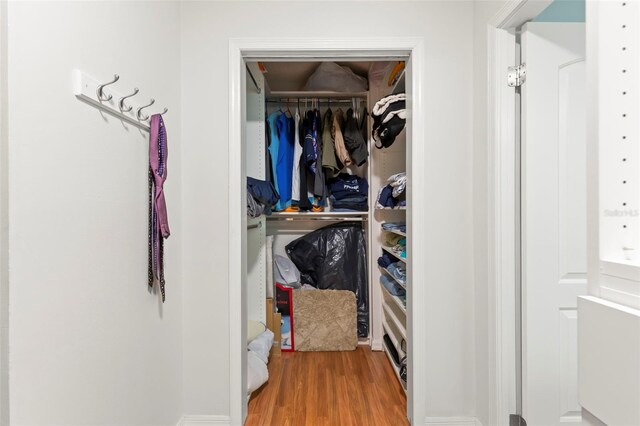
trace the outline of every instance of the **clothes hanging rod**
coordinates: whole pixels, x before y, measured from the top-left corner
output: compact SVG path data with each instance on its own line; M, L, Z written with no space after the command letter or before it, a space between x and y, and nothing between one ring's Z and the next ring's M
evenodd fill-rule
M249 65L245 65L247 71L253 83L256 88L258 94L259 94L263 91L262 90L258 85L256 80L254 77L252 72L248 66Z
M307 102L332 103L352 103L352 99L344 99L322 98L281 98L277 99L269 98L265 100L268 103L282 103ZM362 100L361 98L357 100Z

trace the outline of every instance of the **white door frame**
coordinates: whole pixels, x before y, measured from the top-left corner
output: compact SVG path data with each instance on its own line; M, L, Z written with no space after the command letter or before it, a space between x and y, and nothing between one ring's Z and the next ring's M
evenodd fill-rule
M230 417L232 425L242 425L247 414L246 370L246 263L244 254L246 250L246 177L243 126L245 118L244 98L245 88L245 61L249 59L271 58L294 59L327 59L348 58L352 60L365 60L374 58L411 57L412 65L407 83L407 109L410 113L407 122L407 140L417 142L408 144L407 157L408 190L410 195L415 187L424 194L425 182L425 122L412 117L424 117L424 50L422 38L261 38L229 39L229 140L228 144L229 184L228 190L229 198L229 359ZM426 328L426 289L422 286L410 286L407 310L408 362L407 404L408 416L413 424L422 423L426 417L426 367L423 362L413 362L427 359ZM408 279L415 283L412 276L425 277L424 262L411 260L425 258L426 224L413 218L412 211L425 211L427 207L425 197L411 197L412 205L407 212L407 221L412 234L408 241Z
M8 299L9 291L9 203L9 188L8 155L9 151L8 142L8 99L7 94L8 78L7 69L8 65L7 56L7 2L0 2L0 424L9 424L9 382L8 378L9 360L9 339L6 335L9 331L9 303Z
M489 425L509 425L509 414L515 414L517 409L517 358L519 350L517 343L517 306L516 302L517 262L515 248L520 242L515 230L517 215L516 202L520 188L516 188L516 117L515 90L507 86L507 67L515 65L515 36L513 30L530 20L551 4L553 0L510 0L490 19L487 26L488 99L487 111L488 179L488 256L489 262L487 282L488 289L489 400Z

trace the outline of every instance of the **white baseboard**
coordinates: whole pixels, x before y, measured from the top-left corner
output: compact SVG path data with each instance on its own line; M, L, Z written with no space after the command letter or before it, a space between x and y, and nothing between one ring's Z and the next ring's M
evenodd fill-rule
M230 417L221 415L184 415L177 425L178 426L197 426L220 425L230 425ZM426 417L424 425L427 426L482 426L481 422L476 417Z
M180 420L176 426L197 426L220 425L225 425L229 426L231 423L230 417L222 415L184 415Z
M381 340L375 340L375 338L372 342L371 349L374 351L382 351L383 349Z
M473 417L426 417L424 425L429 426L482 426L481 422L477 418Z

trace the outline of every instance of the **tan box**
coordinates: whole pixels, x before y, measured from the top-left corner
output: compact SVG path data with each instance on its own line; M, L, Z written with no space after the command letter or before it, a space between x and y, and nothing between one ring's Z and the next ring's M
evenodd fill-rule
M271 298L267 298L266 301L266 325L269 330L273 331L273 314L274 316L273 299Z
M272 298L266 298L266 312L267 328L274 333L274 342L272 347L270 351L270 356L279 356L281 352L281 314L275 312Z
M270 356L280 356L281 352L281 313L273 313L273 325L275 330L271 329L274 333L274 344L270 352Z

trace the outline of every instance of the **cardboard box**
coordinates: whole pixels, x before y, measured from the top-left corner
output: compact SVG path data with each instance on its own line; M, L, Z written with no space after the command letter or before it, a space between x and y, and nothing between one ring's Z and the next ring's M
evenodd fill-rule
M281 351L280 344L282 340L282 329L281 324L282 316L278 313L273 315L273 322L275 330L272 330L274 335L273 342L273 346L270 351L271 356L280 356Z
M274 305L272 298L267 298L266 303L266 312L267 328L274 333L274 342L270 352L270 356L279 356L281 353L281 313L275 313Z
M271 298L267 298L266 301L266 325L269 330L273 331L273 316L275 312L274 310L273 303L273 299Z

